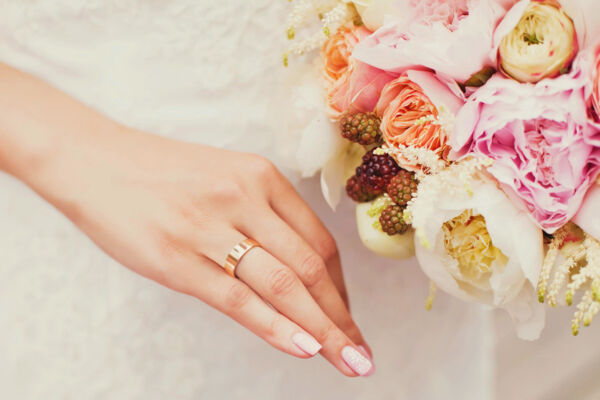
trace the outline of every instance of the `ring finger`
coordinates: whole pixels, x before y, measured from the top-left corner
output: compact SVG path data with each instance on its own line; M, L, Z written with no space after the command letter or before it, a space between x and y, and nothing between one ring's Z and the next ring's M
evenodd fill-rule
M290 268L286 267L274 257L261 248L254 248L242 257L236 269L237 277L244 282L280 312L316 338L323 347L321 354L347 376L368 375L373 369L372 363L346 335L331 321L315 301L299 279ZM225 243L233 244L222 249L224 255L228 254L232 246L246 239L244 235L236 231L229 232L231 233L217 236ZM216 256L216 262L221 263L223 256Z

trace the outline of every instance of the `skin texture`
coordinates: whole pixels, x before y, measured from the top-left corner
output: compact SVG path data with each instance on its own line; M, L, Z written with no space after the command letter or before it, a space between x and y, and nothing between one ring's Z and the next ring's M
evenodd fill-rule
M342 359L342 348L350 346L370 358L370 351L349 312L338 253L334 239L281 173L267 160L259 156L175 141L119 125L33 77L0 63L0 169L17 177L58 209L110 256L137 273L179 292L194 296L231 317L279 350L301 358L311 357L291 340L296 333L308 333L322 345L320 353L346 376L358 376ZM220 266L233 246L249 236L264 246L248 252L237 267L238 280L228 276Z

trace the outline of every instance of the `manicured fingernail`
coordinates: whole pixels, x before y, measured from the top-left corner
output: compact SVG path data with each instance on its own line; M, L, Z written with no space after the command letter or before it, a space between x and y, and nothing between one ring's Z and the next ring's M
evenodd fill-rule
M358 374L362 376L368 376L373 368L373 363L369 359L364 356L357 350L350 346L345 346L342 350L341 354L342 358L351 369Z
M299 332L293 335L292 340L296 346L306 353L312 356L316 354L320 351L322 347L315 338L303 332Z
M361 345L358 345L359 349L371 360L372 363L372 357L365 347ZM363 376L371 376L375 371L375 367L374 363L371 364L373 365L370 371L365 375Z

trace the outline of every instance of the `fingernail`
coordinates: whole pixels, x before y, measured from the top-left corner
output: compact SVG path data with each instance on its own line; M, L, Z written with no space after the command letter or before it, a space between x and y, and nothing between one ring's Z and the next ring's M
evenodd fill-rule
M322 347L315 338L306 333L302 332L297 332L299 333L294 334L292 338L293 343L304 352L312 356L318 353Z
M369 376L373 367L373 363L369 359L364 356L357 350L350 346L345 346L342 350L341 354L342 358L351 369L358 374L362 376Z
M362 350L365 355L370 359L372 363L372 367L370 371L365 375L363 376L371 376L375 371L375 366L373 362L372 357L367 349L362 345L358 345L359 349Z

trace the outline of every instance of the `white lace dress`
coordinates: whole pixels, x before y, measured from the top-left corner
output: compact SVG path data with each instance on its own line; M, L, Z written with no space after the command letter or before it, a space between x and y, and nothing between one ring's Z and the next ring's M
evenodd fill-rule
M14 179L0 174L0 399L469 399L490 399L517 383L534 396L547 393L529 376L543 364L534 358L544 353L549 363L554 357L541 344L523 344L513 341L510 329L497 341L492 314L441 295L432 312L424 312L427 283L414 262L396 263L372 256L360 245L354 225L353 205L346 201L334 215L324 204L315 179L298 186L335 234L342 252L354 314L374 350L378 373L367 379L345 379L322 359L298 360L279 353L225 317L196 300L168 290L127 270L102 253L61 215ZM0 5L0 60L44 79L122 123L178 139L268 155L285 167L294 132L282 132L275 120L290 110L283 83L287 71L280 65L284 40L282 28L289 2L269 0L52 0L1 0ZM583 357L573 356L571 372L595 359L579 344ZM506 349L518 345L521 353L497 352L497 344ZM567 373L552 376L557 385ZM563 318L561 328L568 332L568 320ZM535 354L522 359L518 354Z

